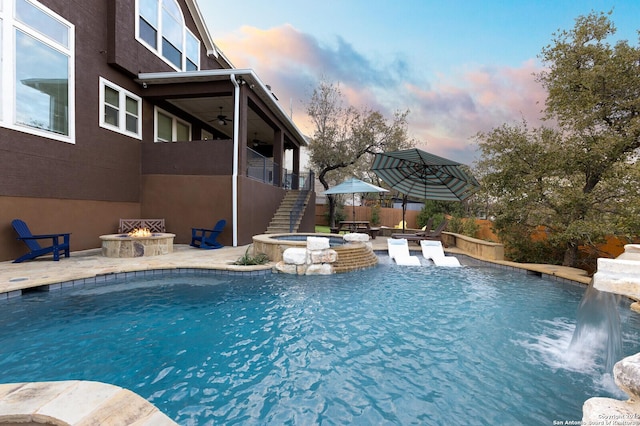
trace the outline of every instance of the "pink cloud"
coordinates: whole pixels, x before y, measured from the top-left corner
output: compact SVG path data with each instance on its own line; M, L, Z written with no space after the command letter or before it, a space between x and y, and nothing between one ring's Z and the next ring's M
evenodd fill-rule
M539 125L546 94L533 75L541 70L533 59L516 67L472 67L441 76L435 81L427 81L406 63L391 59L389 64L375 63L339 38L334 45L327 45L289 25L264 30L244 26L237 32L216 41L234 65L240 68L253 68L264 83L271 85L286 110L292 109L294 121L302 131L309 134L313 132L306 114L306 104L321 77L339 83L348 104L377 110L389 117L397 110L409 109L409 131L422 147L437 154L465 163L471 163L476 157L476 148L471 138L479 132L525 119L533 126ZM402 79L398 79L396 70L401 67L404 71Z

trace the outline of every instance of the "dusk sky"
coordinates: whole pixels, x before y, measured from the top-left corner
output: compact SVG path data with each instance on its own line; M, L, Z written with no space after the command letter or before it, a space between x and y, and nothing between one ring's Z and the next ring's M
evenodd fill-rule
M595 11L613 11L611 18L618 30L615 39L626 39L636 47L640 25L640 0L553 0L531 1L506 0L464 1L400 0L395 2L380 0L326 0L320 1L248 0L238 3L216 0L203 0L198 3L213 39L236 68L252 68L265 84L270 84L285 110L292 111L294 121L307 136L312 133L305 111L312 91L322 77L339 84L350 105L378 110L390 119L394 111L409 109L409 132L422 149L469 165L478 157L473 137L476 133L525 119L532 125L538 125L546 93L535 81L533 74L540 71L542 65L538 57L543 47L551 43L554 31L573 28L576 17Z

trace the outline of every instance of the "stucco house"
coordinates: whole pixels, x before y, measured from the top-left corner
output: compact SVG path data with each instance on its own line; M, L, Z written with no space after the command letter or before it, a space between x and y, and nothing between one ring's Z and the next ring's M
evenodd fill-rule
M176 243L189 243L191 227L212 227L218 219L227 219L227 227L217 240L226 245L250 244L252 235L264 233L287 193L306 189L313 198L312 180L300 171L300 148L306 145L305 138L281 106L269 87L251 69L236 69L214 43L195 0L0 0L0 260L11 260L26 251L9 224L14 217L24 219L35 233L71 232L71 251L100 247L99 235L114 233L121 218L165 218L167 232L176 233ZM301 212L294 229L312 232L314 224L313 202ZM284 170L285 156L292 162L291 170Z

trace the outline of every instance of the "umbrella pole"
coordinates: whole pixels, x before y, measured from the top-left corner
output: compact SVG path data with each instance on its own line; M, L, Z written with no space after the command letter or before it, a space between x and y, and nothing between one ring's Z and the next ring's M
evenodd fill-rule
M356 219L355 202L355 193L352 193L352 203L353 221L357 220Z
M408 196L407 195L403 195L402 208L402 216L403 234L405 231L405 224L406 226L405 218L406 214L407 200Z

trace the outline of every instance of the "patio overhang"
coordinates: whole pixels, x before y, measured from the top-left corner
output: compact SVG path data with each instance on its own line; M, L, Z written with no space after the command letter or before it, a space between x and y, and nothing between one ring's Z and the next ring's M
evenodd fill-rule
M157 85L183 85L187 87L200 84L227 82L233 77L239 86L245 86L253 92L258 99L265 105L267 110L282 126L286 131L288 138L296 147L308 146L306 138L279 103L277 98L267 85L262 82L251 69L217 69L200 71L178 72L140 73L135 81L146 88ZM186 88L183 96L176 96L167 100L197 118L223 132L230 128L223 124L218 124L216 118L221 113L230 116L232 120L236 119L233 103L233 92L231 91L207 95L199 91L190 92ZM256 135L256 139L268 139L269 126L263 123L260 112L250 112L247 121L247 135L252 136Z
M218 69L186 72L140 73L135 81L142 86L142 97L154 104L171 109L178 109L182 114L190 116L190 121L208 131L213 130L211 134L214 139L230 139L233 143L233 152L231 179L231 222L233 246L237 246L239 233L238 226L240 196L239 191L239 178L246 176L251 178L249 156L258 155L264 164L265 158L271 165L270 178L262 181L279 187L284 181L283 173L285 160L285 151L290 149L292 153L292 174L299 175L300 169L300 148L307 145L306 138L293 122L270 89L250 69Z

